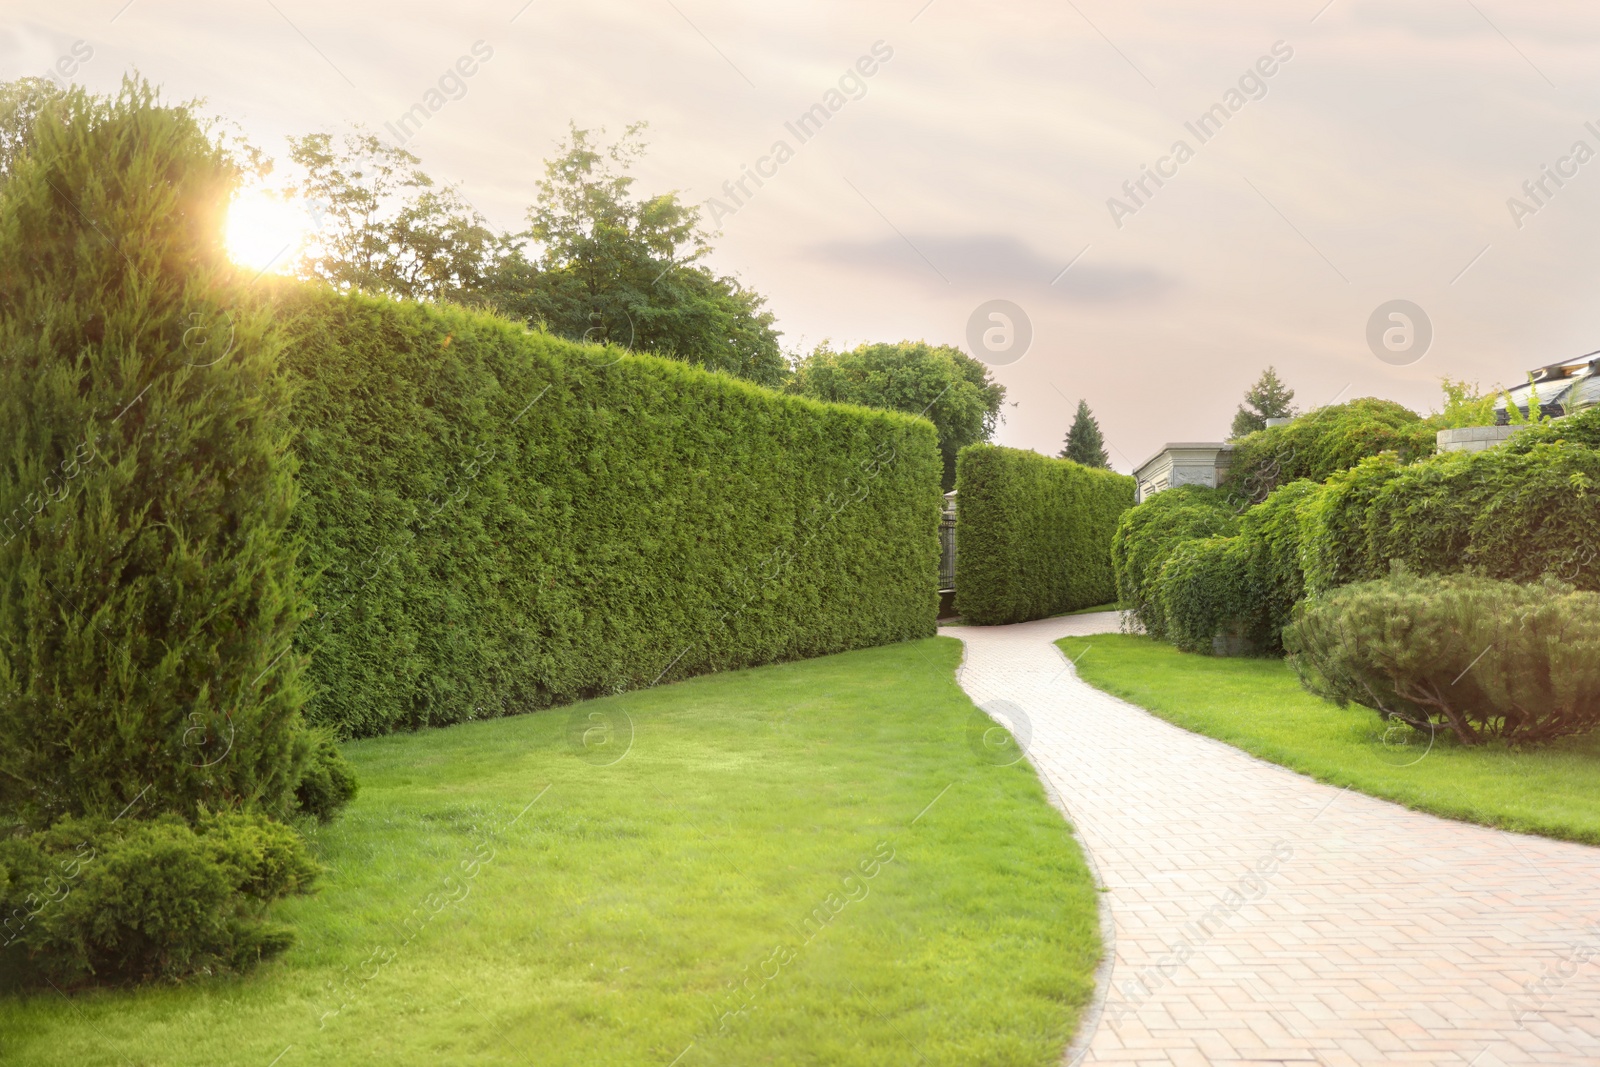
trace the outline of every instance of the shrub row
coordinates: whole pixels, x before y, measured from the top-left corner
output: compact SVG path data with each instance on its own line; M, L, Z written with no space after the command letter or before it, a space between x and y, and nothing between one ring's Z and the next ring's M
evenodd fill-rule
M1127 513L1114 544L1120 598L1147 632L1193 650L1230 649L1277 653L1295 603L1306 596L1385 576L1395 560L1422 575L1466 571L1527 584L1548 575L1585 590L1600 590L1600 449L1600 409L1518 433L1506 447L1475 453L1445 453L1406 463L1398 452L1384 452L1331 475L1323 486L1300 480L1282 486L1234 519L1230 508L1237 496L1191 487L1163 492Z
M1302 557L1310 592L1387 576L1391 561L1398 560L1420 575L1470 570L1492 577L1529 583L1549 573L1584 590L1600 590L1600 452L1582 443L1600 432L1600 409L1571 417L1560 430L1528 430L1514 437L1512 446L1473 453L1448 453L1406 466L1390 455L1375 457L1331 478L1317 500L1306 506Z
M985 625L1023 621L1110 602L1117 596L1111 560L1111 540L1120 518L1133 505L1135 482L1130 477L1023 450L978 443L961 450L957 466L957 503L956 610L969 622Z
M1510 743L1537 743L1600 727L1600 594L1579 591L1550 577L1538 584L1522 584L1468 575L1417 577L1398 565L1392 578L1354 584L1307 601L1286 636L1292 660L1307 688L1342 704L1355 702L1424 732L1446 729L1465 745L1498 738Z
M468 310L341 295L287 283L278 292L279 314L287 324L301 496L294 515L303 566L314 578L315 615L296 635L317 694L307 711L312 719L350 737L507 714L697 674L931 635L936 615L941 463L933 425L916 417L783 396L678 362L564 341Z

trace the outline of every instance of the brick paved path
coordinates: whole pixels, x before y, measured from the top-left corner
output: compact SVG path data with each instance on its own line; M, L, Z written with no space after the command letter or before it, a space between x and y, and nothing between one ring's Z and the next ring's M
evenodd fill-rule
M1020 735L1030 727L1029 758L1054 791L1096 864L1114 931L1114 960L1102 970L1102 1003L1086 1020L1067 1061L1174 1065L1292 1063L1339 1065L1426 1064L1481 1067L1600 1064L1600 850L1451 822L1320 784L1164 722L1080 682L1051 641L1116 629L1114 613L995 627L953 627L940 631L967 642L960 682L974 700Z

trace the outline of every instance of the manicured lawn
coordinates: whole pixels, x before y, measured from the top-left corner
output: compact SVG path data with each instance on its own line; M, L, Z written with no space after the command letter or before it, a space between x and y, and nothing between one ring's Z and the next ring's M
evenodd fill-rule
M1441 731L1429 746L1429 736L1380 720L1375 711L1353 705L1342 709L1303 690L1290 666L1280 660L1210 657L1185 653L1148 637L1115 634L1063 639L1057 645L1076 662L1079 676L1088 683L1146 709L1186 729L1212 737L1315 778L1443 816L1600 845L1600 735L1535 750L1463 747Z
M348 744L363 790L345 815L314 842L330 872L319 895L288 901L279 914L299 929L299 944L250 976L163 988L0 1001L0 1063L54 1065L569 1064L597 1065L904 1064L1056 1065L1089 996L1099 952L1096 893L1076 845L1026 764L992 767L968 744L977 712L953 681L961 645L943 638L710 677L531 715ZM635 736L625 758L605 766L622 749L629 719ZM572 741L587 726L594 747Z

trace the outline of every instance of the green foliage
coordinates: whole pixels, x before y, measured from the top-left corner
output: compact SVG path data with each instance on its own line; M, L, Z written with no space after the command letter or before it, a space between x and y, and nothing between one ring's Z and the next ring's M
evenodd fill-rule
M295 795L298 810L324 823L331 821L358 793L358 781L354 770L339 750L331 731L319 728L307 731L302 738L311 751L304 761L305 770L296 788Z
M1090 410L1085 400L1080 399L1073 421L1066 438L1059 458L1072 460L1088 467L1110 469L1111 465L1104 446L1104 440L1097 421Z
M1443 410L1435 421L1441 429L1455 429L1493 425L1495 421L1495 402L1498 394L1494 390L1483 394L1476 382L1457 381L1447 377L1440 379L1445 401Z
M546 164L537 200L528 213L534 258L516 250L501 263L485 294L499 310L568 339L611 343L674 358L773 387L780 386L788 373L771 312L763 310L764 299L730 277L718 276L700 262L712 249L707 235L700 229L699 208L680 202L675 191L635 200L629 167L644 152L641 123L630 126L616 143L602 148L588 131L571 126L568 140Z
M322 214L318 241L300 265L301 276L326 281L340 290L487 307L569 339L617 344L722 371L772 387L780 386L788 373L771 312L764 310L764 298L699 263L712 247L699 225L699 210L670 192L641 200L633 198L629 167L644 151L638 123L613 145L603 146L577 127L546 166L525 232L502 235L451 186L437 184L421 167L418 157L371 134L356 132L337 140L326 132L291 138L291 159L306 172L296 191Z
M289 393L277 369L279 345L270 315L242 299L246 287L220 248L221 218L238 172L187 107L161 105L149 85L129 79L113 100L73 90L39 113L25 152L0 190L0 816L38 829L65 815L114 815L142 796L140 811L284 810L297 782L303 660L288 650L305 611L288 528L295 494L286 420Z
M299 265L301 274L328 282L341 290L352 289L416 299L478 299L503 249L484 218L465 203L453 186L439 186L422 170L417 156L370 133L347 133L338 144L328 132L289 138L291 160L305 170L296 192L315 207L320 216L316 241Z
M923 419L786 397L678 362L568 342L465 309L397 302L284 283L280 310L294 338L287 360L297 382L294 410L302 496L295 513L307 572L316 576L316 615L296 635L319 693L307 714L345 736L503 715L702 673L930 635L937 610L939 465L934 428Z
M1221 491L1197 485L1186 485L1159 492L1122 515L1112 539L1111 552L1116 594L1121 605L1151 636L1166 637L1166 626L1158 585L1161 570L1174 549L1183 542L1217 536L1231 536L1237 532L1238 520Z
M1174 547L1158 575L1156 586L1166 637L1183 651L1212 653L1215 639L1249 612L1249 579L1243 539L1236 536L1206 538L1181 542Z
M0 184L9 178L19 159L31 146L34 126L41 112L62 97L63 93L54 83L44 77L27 77L0 83Z
M1291 620L1294 606L1304 596L1304 579L1300 562L1300 515L1302 507L1320 492L1320 486L1303 479L1276 490L1267 500L1240 515L1236 537L1215 537L1179 543L1158 573L1157 590L1166 636L1185 651L1277 654L1282 652L1281 633Z
M786 391L820 400L912 413L930 419L937 429L944 469L943 487L947 491L955 486L958 453L968 445L989 441L998 424L1006 387L993 380L987 366L952 346L905 341L894 344L865 344L846 352L835 352L825 342L798 365Z
M308 892L318 873L300 838L289 828L257 815L202 816L197 830L173 815L150 821L62 820L45 832L0 841L0 860L14 875L0 894L0 912L7 916L0 954L0 985L52 984L58 987L94 984L117 984L244 969L289 947L293 932L263 918L266 905L285 895Z
M1321 482L1336 472L1352 467L1366 457L1394 450L1405 463L1434 452L1436 426L1395 402L1366 398L1314 410L1290 423L1249 434L1235 444L1223 487L1244 504L1258 503L1279 486L1300 478Z
M1534 586L1467 575L1416 577L1398 566L1390 579L1354 584L1307 602L1285 635L1294 665L1308 689L1340 703L1355 702L1424 732L1446 727L1462 745L1498 738L1512 744L1545 742L1600 727L1600 593L1579 592L1553 578Z
M1295 413L1292 403L1294 391L1287 388L1277 375L1274 367L1269 366L1257 381L1245 394L1245 404L1238 407L1232 424L1229 439L1235 440L1266 428L1266 418L1291 418Z
M1391 455L1377 456L1333 477L1305 513L1302 559L1310 592L1321 592L1346 583L1382 578L1396 559L1418 574L1445 574L1469 569L1494 578L1528 582L1548 573L1585 590L1600 590L1600 511L1593 493L1600 484L1600 451L1556 439L1521 442L1519 433L1516 446L1471 453L1446 453L1406 466ZM1592 433L1592 428L1579 425L1576 434Z
M1538 445L1563 443L1569 446L1593 449L1600 449L1600 407L1593 407L1564 418L1546 421L1513 434L1502 448L1507 451L1515 453L1525 453L1533 451Z
M958 467L956 609L967 621L983 625L1025 621L1110 601L1116 592L1109 547L1119 520L1132 505L1135 485L1130 477L1022 450L979 444L962 449Z

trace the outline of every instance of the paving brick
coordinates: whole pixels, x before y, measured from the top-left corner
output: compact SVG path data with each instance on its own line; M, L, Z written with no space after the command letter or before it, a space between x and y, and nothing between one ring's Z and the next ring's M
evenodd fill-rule
M1600 912L1600 850L1451 822L1321 784L1179 728L1084 684L1051 642L1065 636L1116 632L1119 619L1111 613L996 627L954 627L941 631L967 644L959 681L972 698L1008 727L1006 701L1028 719L1028 757L1071 822L1110 892L1100 895L1117 933L1112 1003L1121 1006L1120 1022L1102 1017L1082 1061L1217 1066L1243 1063L1408 1064L1492 1067L1600 1064ZM1187 940L1194 954L1147 993L1123 994L1124 984ZM1587 946L1591 960L1570 966L1574 944Z

